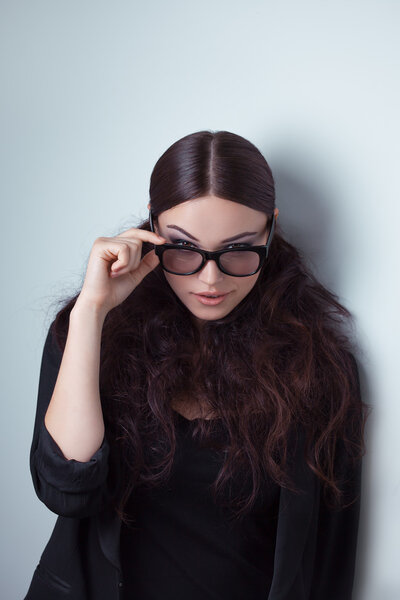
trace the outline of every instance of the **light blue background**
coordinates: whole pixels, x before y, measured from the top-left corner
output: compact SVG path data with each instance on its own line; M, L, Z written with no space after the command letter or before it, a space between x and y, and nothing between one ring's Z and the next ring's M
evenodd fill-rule
M73 292L81 283L92 244L97 236L112 236L147 216L149 176L156 160L177 138L200 129L227 130L243 135L260 148L275 174L280 222L289 240L302 250L322 282L336 292L355 316L364 399L375 404L373 422L368 429L369 449L364 468L363 505L355 586L360 600L394 600L400 597L399 557L400 453L398 371L399 277L399 2L386 0L286 1L139 1L10 1L0 3L1 90L0 181L2 226L1 362L3 418L1 436L2 501L1 545L2 597L12 600L22 598L57 518L35 496L28 465L41 356L46 331L55 313L57 297Z

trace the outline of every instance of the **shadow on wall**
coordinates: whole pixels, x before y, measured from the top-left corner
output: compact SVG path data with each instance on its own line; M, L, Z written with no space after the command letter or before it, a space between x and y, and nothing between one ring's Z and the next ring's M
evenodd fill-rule
M340 225L340 216L334 213L335 201L331 194L319 186L317 182L307 180L298 166L298 171L280 168L279 165L274 167L273 171L276 187L276 204L280 210L279 216L280 224L288 241L297 247L303 255L306 262L328 288L339 283L340 271L337 229Z

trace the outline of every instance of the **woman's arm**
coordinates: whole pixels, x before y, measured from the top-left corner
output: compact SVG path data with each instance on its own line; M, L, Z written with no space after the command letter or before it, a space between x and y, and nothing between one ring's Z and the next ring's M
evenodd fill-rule
M30 454L30 468L35 490L39 498L50 510L60 515L74 517L88 516L102 509L108 501L108 492L106 484L108 473L109 445L106 437L99 393L99 364L101 321L97 316L83 311L71 314L67 343L62 354L53 338L51 324L43 350L34 431Z
M85 462L89 460L99 447L104 437L105 430L99 391L99 371L101 335L105 314L87 304L80 304L79 297L70 314L68 334L52 397L45 415L45 426L64 454L65 458Z

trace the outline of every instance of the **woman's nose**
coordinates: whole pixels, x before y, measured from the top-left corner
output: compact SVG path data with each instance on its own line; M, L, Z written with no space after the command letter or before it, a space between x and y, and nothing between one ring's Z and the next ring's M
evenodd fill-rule
M205 264L198 274L198 279L209 285L213 284L218 281L222 280L224 275L219 269L215 260L207 260Z

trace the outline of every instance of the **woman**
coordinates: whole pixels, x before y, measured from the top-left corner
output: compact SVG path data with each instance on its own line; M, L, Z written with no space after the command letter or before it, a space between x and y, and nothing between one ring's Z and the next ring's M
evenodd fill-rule
M59 312L50 327L44 347L30 463L36 494L59 517L35 572L26 598L124 599L196 599L342 600L351 599L359 518L361 473L367 405L361 400L357 366L351 343L341 328L351 314L306 268L299 252L285 240L278 224L273 175L261 152L246 139L225 131L198 131L177 141L158 160L151 175L149 220L114 237L100 237L93 244L82 289Z

